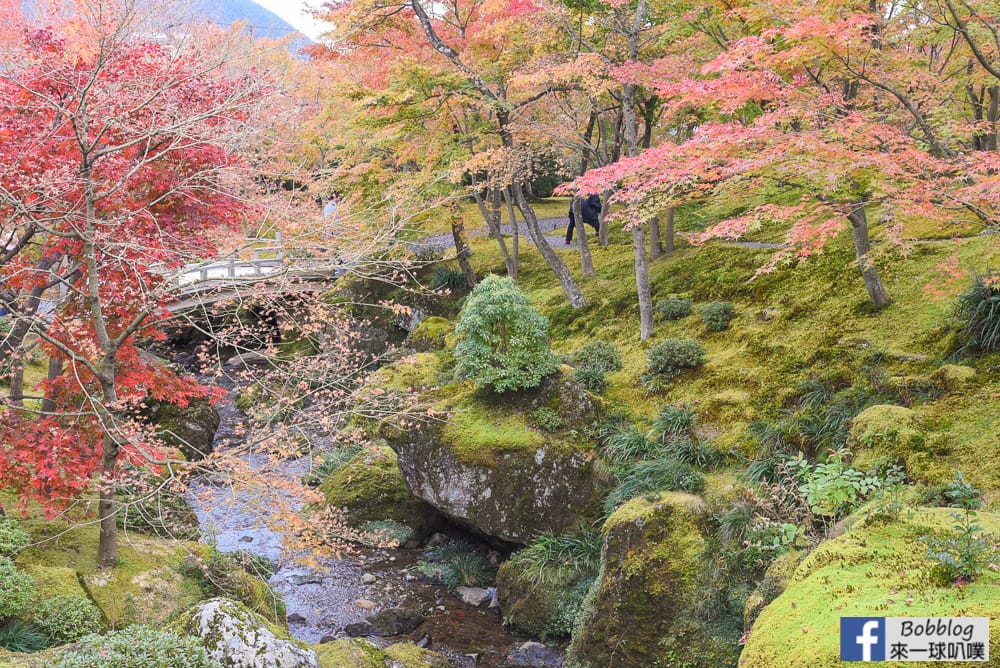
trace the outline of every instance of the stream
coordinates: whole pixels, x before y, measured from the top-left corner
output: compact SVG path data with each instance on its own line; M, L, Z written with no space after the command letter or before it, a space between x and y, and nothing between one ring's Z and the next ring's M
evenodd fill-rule
M288 628L293 636L311 644L348 636L344 628L381 611L396 608L416 611L426 616L424 622L412 632L385 638L369 637L379 647L409 640L446 655L453 666L502 666L506 653L524 642L503 630L499 608L471 607L416 570L423 550L396 548L386 549L364 548L342 558L327 558L306 566L302 555L283 550L283 535L270 525L269 508L302 505L280 486L259 492L235 492L210 475L193 482L187 497L195 509L205 541L213 542L221 552L241 550L270 559L278 567L268 582L286 603ZM219 385L228 390L224 399L216 406L222 419L214 440L215 450L224 450L239 443L247 418L234 403L236 387L230 377L203 377L203 382ZM310 467L305 458L274 461L262 454L246 454L249 467L270 467L273 475L299 479Z

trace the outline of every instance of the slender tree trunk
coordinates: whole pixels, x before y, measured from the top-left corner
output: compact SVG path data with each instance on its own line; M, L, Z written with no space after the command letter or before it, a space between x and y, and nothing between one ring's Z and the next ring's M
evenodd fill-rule
M63 362L61 358L57 356L51 356L48 361L47 380L54 381L62 375L63 369ZM50 414L55 412L55 402L48 393L43 399L41 403L41 412L44 414Z
M666 235L666 253L672 253L675 249L675 207L670 207L667 212Z
M649 232L650 260L654 261L664 254L664 250L661 241L661 231L658 217L654 217L649 220Z
M606 190L601 193L602 206L599 215L599 229L598 234L600 246L605 248L609 245L608 232L608 224L606 219L609 208L608 202L613 192L612 190Z
M653 328L654 318L652 301L649 285L648 260L645 249L646 240L643 226L637 225L632 230L634 253L635 272L640 313L640 340L648 340L653 334Z
M501 226L499 218L499 210L495 209L491 206L493 199L491 196L489 206L479 191L474 191L474 195L478 208L486 223L492 237L497 241L508 275L512 278L516 273L512 259L502 234Z
M577 243L581 259L581 270L583 276L591 276L595 274L592 257L589 248L586 229L587 225L583 221L582 202L579 197L574 197L572 204L575 220L581 223L576 225L577 237Z
M102 477L100 481L100 488L98 510L100 525L98 553L98 567L102 569L113 567L117 560L117 534L114 478L118 454L118 447L110 433L106 433L103 439L102 464Z
M852 226L856 255L861 272L872 303L878 307L886 306L892 302L881 280L876 267L870 255L870 238L864 202L857 202L850 205L848 216Z
M519 227L517 217L515 211L514 199L511 193L511 189L509 186L504 193L512 228L512 256L514 273L511 277L516 283L519 275Z
M580 308L586 305L586 299L573 279L567 267L551 247L541 231L533 209L527 201L519 184L513 184L512 189L516 203L524 218L529 236L539 250L550 267L556 275L564 292L573 308Z
M469 260L471 255L471 251L464 237L464 222L457 210L453 210L452 215L452 234L455 245L457 258L459 266L470 288L475 286L477 283L476 275Z
M8 402L11 406L23 408L24 404L24 368L25 356L23 351L18 351L13 355L10 375L8 395Z

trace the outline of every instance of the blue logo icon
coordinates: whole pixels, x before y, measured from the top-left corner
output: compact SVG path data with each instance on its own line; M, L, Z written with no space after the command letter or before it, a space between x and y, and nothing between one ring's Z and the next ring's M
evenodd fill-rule
M885 661L886 649L886 625L885 618L858 617L842 617L840 621L840 641L841 645L840 661Z

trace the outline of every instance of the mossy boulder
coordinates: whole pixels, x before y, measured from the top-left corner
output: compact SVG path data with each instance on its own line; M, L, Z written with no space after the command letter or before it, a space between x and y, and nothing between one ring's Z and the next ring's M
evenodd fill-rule
M570 367L561 367L559 372L545 379L538 388L498 396L475 390L470 384L456 383L439 389L428 398L438 419L426 421L406 431L396 429L384 434L398 456L399 466L411 492L435 507L444 515L487 536L514 543L526 543L541 532L559 533L598 516L600 499L611 485L597 464L597 448L582 435L586 427L601 416L602 404L574 382ZM547 431L532 422L532 416L543 406L559 416L561 427L555 431Z
M211 454L215 435L221 420L218 412L207 399L193 399L185 406L163 402L154 403L148 410L148 418L155 427L157 434L167 446L177 448L188 461L198 461Z
M946 454L940 450L945 445L940 435L930 437L920 423L916 412L908 408L894 405L875 405L859 413L851 423L848 439L848 448L854 455L854 465L858 468L867 469L888 463L901 463L910 477L927 481L934 481L947 478L948 471L937 455Z
M381 650L365 640L359 639L339 639L313 646L320 668L385 668L385 655Z
M444 656L426 649L421 648L411 643L398 643L387 647L384 651L390 665L397 665L403 668L448 668L453 664Z
M593 576L586 576L575 570L556 565L539 569L526 567L516 556L501 565L497 575L497 596L500 603L504 626L517 635L540 639L545 641L561 639L570 636L583 599L593 582Z
M948 392L954 391L960 388L969 381L976 375L975 369L967 366L948 364L941 367L936 370L931 374L930 379L936 386L943 391Z
M319 668L316 653L289 637L280 629L237 602L222 598L216 598L202 602L181 616L174 625L179 632L199 638L211 657L225 668Z
M677 667L704 668L733 665L736 652L735 644L715 638L706 626L698 621L695 611L700 599L701 560L705 549L704 518L707 506L699 497L675 492L633 499L613 513L603 525L605 540L600 573L588 597L580 624L570 646L567 666L581 667L614 665L623 668Z
M762 611L752 629L739 662L740 668L822 668L839 666L839 619L844 616L897 616L916 617L971 616L997 618L1000 614L1000 598L996 594L1000 578L993 572L984 573L978 580L961 586L941 586L935 577L922 536L948 529L953 522L950 509L935 508L902 513L894 522L884 523L861 520L851 531L818 547L797 568L787 589ZM978 519L989 532L1000 533L1000 514L981 512ZM993 636L990 651L992 657L1000 656L1000 637ZM912 663L907 665L928 667L939 664Z
M26 564L24 569L36 582L40 599L44 599L67 595L77 595L86 597L86 591L82 586L77 573L74 569L65 567L53 567L34 564Z
M321 484L320 488L330 506L347 508L349 523L358 527L369 521L392 519L413 529L415 538L419 539L434 532L440 525L442 517L434 507L410 493L399 467L396 454L391 448L383 446L365 449L334 472Z
M445 348L447 337L454 332L454 324L445 318L432 316L422 320L408 338L407 343L410 348L419 351L429 351Z

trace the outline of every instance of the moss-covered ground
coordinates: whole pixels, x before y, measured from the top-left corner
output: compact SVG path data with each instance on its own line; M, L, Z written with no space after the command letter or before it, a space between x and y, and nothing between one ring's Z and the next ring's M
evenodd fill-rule
M847 228L821 252L802 262L780 263L773 272L759 273L776 251L714 240L696 247L679 238L677 250L651 263L653 300L680 294L696 302L691 315L678 321L658 322L652 340L640 342L630 237L613 231L608 249L592 245L597 276L581 277L576 248L553 244L578 281L589 303L583 309L572 310L542 257L528 244L522 248L520 285L533 304L551 320L553 347L568 354L594 338L612 341L623 351L624 369L610 374L606 398L611 408L626 411L634 422L649 422L663 402L691 404L723 444L735 443L751 420L772 418L793 400L802 381L819 378L839 387L876 370L890 381L927 377L954 359L956 327L953 321L953 298L968 285L966 268L995 266L1000 250L994 236L973 236L957 240L913 241L903 248L881 239L881 231L875 228L876 261L894 304L879 311L871 307L854 256L852 239ZM919 397L909 403L929 432L937 436L944 461L935 480L958 467L986 492L990 505L1000 502L1000 467L982 465L1000 456L997 427L1000 422L1000 355L959 360L977 371L974 381L935 398ZM666 337L695 337L708 349L707 363L696 370L685 372L655 393L647 392L642 382L650 346ZM698 306L717 300L733 301L738 314L728 331L706 333L697 314ZM473 265L480 275L505 271L493 240L482 237L472 240ZM976 229L940 231L926 223L912 223L905 234L930 238L956 233L975 233ZM696 229L704 225L711 213L682 211L678 216L679 229ZM963 267L957 278L943 267ZM756 237L768 241L768 232Z
M819 668L839 665L839 621L842 616L883 616L916 617L960 616L997 618L1000 614L1000 575L990 570L975 581L961 586L943 586L932 574L932 568L922 536L949 528L954 522L947 508L904 511L892 522L860 523L845 535L821 545L800 564L785 592L766 608L757 620L741 658L742 668L796 668L800 666ZM980 512L979 519L984 528L996 534L1000 529L1000 514ZM994 632L990 648L991 666L1000 665L1000 640ZM906 665L929 666L938 664L915 662Z

